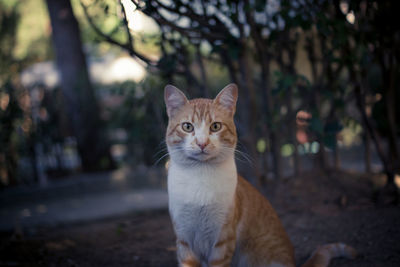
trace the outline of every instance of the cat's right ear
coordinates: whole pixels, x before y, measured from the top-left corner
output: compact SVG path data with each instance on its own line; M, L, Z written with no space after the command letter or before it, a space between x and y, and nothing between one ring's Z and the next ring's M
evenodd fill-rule
M214 101L222 106L231 112L231 114L234 114L236 109L236 104L238 96L238 89L236 84L231 83L222 89L220 93L218 94L214 100Z
M174 112L178 110L185 105L188 101L184 93L174 86L172 85L167 85L164 90L164 100L167 108L167 112L169 118L170 117L174 114Z

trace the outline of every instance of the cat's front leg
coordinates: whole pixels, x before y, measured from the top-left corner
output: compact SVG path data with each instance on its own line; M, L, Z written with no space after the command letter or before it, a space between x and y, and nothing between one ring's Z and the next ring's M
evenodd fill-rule
M179 265L181 267L201 267L200 263L186 242L182 240L177 240L177 254Z

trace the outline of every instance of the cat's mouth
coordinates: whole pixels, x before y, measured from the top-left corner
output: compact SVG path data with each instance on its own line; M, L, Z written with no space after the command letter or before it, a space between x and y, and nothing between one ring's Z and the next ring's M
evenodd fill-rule
M195 161L200 161L205 162L210 160L214 158L214 157L211 156L211 154L205 151L201 151L193 153L190 155L188 155L188 158Z

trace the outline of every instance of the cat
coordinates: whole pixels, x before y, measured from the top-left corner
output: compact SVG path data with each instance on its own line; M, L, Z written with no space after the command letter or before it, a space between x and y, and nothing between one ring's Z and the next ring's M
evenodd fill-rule
M213 99L196 99L190 100L177 88L171 85L165 86L164 95L169 120L166 133L166 142L170 158L168 173L169 212L177 238L177 255L179 266L186 267L204 266L279 267L295 267L294 248L276 213L266 198L237 173L234 157L237 139L234 117L239 90L235 84L229 84ZM313 255L303 266L308 267L320 267L327 266L331 258L340 256L353 258L357 255L353 248L341 243L335 243L322 246L315 251Z

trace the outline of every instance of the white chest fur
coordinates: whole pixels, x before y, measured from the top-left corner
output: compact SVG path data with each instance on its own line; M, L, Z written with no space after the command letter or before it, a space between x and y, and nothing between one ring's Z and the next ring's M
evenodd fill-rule
M186 167L175 164L172 160L168 173L168 188L169 198L173 205L188 204L205 205L214 203L227 204L231 201L235 192L237 181L237 173L235 163L233 159L230 159L220 164L215 166L202 165L191 167Z
M237 183L237 175L236 166L233 158L215 166L198 166L185 168L171 161L170 167L168 173L168 182L169 204L170 212L178 238L183 240L190 244L194 251L207 257L208 251L216 242L227 214L232 205Z

